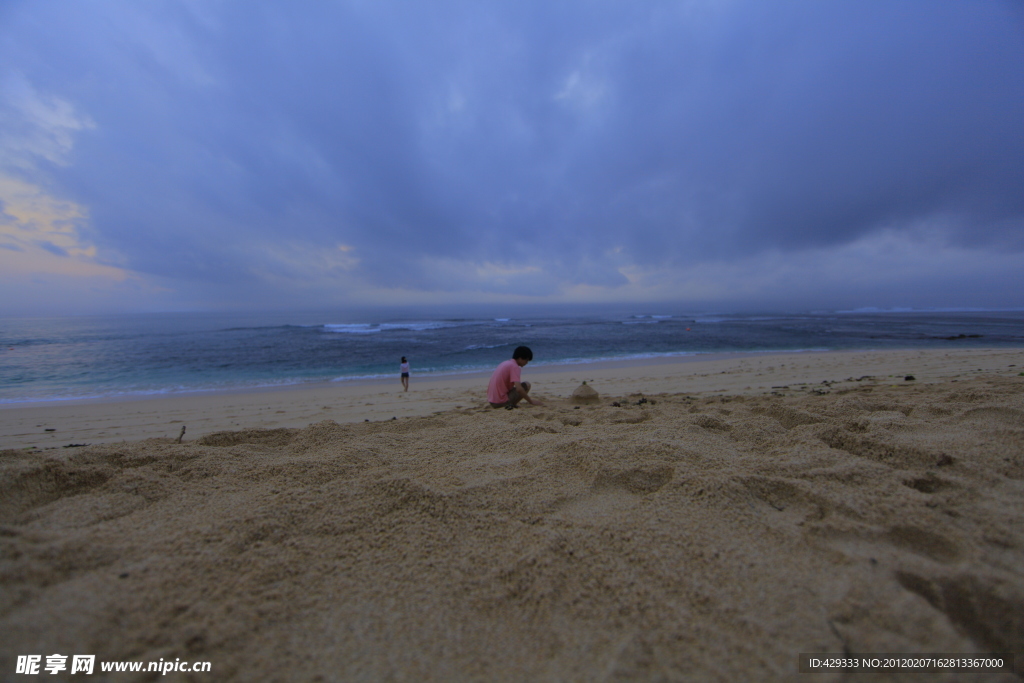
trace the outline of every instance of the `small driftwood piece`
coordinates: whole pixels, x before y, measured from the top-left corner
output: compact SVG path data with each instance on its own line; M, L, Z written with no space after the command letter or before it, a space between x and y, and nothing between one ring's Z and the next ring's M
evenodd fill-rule
M186 431L186 427L183 425L180 432L176 442L180 444L184 435Z

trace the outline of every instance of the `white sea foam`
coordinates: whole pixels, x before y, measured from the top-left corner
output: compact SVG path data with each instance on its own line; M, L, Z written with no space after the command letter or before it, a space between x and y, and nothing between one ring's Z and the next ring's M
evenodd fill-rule
M989 312L993 313L1002 312L1019 312L1024 311L1024 308L1018 307L996 308L974 307L945 307L915 308L905 307L881 308L868 306L855 309L843 310L838 310L834 313L843 314L865 314L888 313L982 313Z
M374 334L384 332L401 330L416 331L424 331L471 325L477 323L469 322L433 321L385 323L359 323L337 324L324 324L323 328L327 331L334 333L351 334Z
M382 328L378 325L370 324L326 324L322 327L329 332L353 334L372 334L381 332Z

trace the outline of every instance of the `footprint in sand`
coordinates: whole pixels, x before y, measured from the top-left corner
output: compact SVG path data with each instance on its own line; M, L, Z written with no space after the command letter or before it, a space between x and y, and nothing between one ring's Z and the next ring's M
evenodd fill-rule
M968 574L930 577L907 571L898 571L895 578L903 588L922 597L934 608L944 614L982 648L992 652L1019 652L1024 650L1024 595L1014 587L996 579Z
M598 472L588 492L569 501L557 511L556 516L578 521L586 522L614 517L640 502L643 496L654 493L669 483L674 475L674 467L667 465L649 468L617 469L605 468Z
M960 543L950 534L945 535L931 530L909 525L897 525L883 531L863 530L842 530L832 529L827 526L818 527L814 530L829 545L848 556L869 558L873 559L892 554L909 553L945 565L953 564L962 559L964 554Z

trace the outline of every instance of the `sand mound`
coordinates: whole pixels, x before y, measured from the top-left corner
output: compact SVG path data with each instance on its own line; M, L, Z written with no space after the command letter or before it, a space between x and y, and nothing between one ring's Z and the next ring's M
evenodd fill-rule
M600 403L600 398L599 393L584 382L573 391L570 398L572 403L583 405Z
M278 447L288 445L300 431L297 429L247 429L247 430L224 432L217 432L206 435L196 440L196 444L206 446L229 446L245 444L272 446Z
M679 394L576 408L570 403L510 411L463 409L431 417L346 425L323 420L306 428L215 433L189 443L141 442L37 454L0 453L0 633L0 670L12 672L17 654L94 653L102 660L210 660L216 680L404 679L413 680L764 680L795 679L799 652L1024 652L1024 380L989 378L952 383L862 387L825 395L687 397Z

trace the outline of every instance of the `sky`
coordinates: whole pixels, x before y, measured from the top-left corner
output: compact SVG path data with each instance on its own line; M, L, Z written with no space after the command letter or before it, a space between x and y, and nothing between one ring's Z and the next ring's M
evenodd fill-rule
M1008 0L674 0L670 1L280 0L0 0L0 315L285 309L432 304L669 303L701 310L1024 307L1024 3Z

